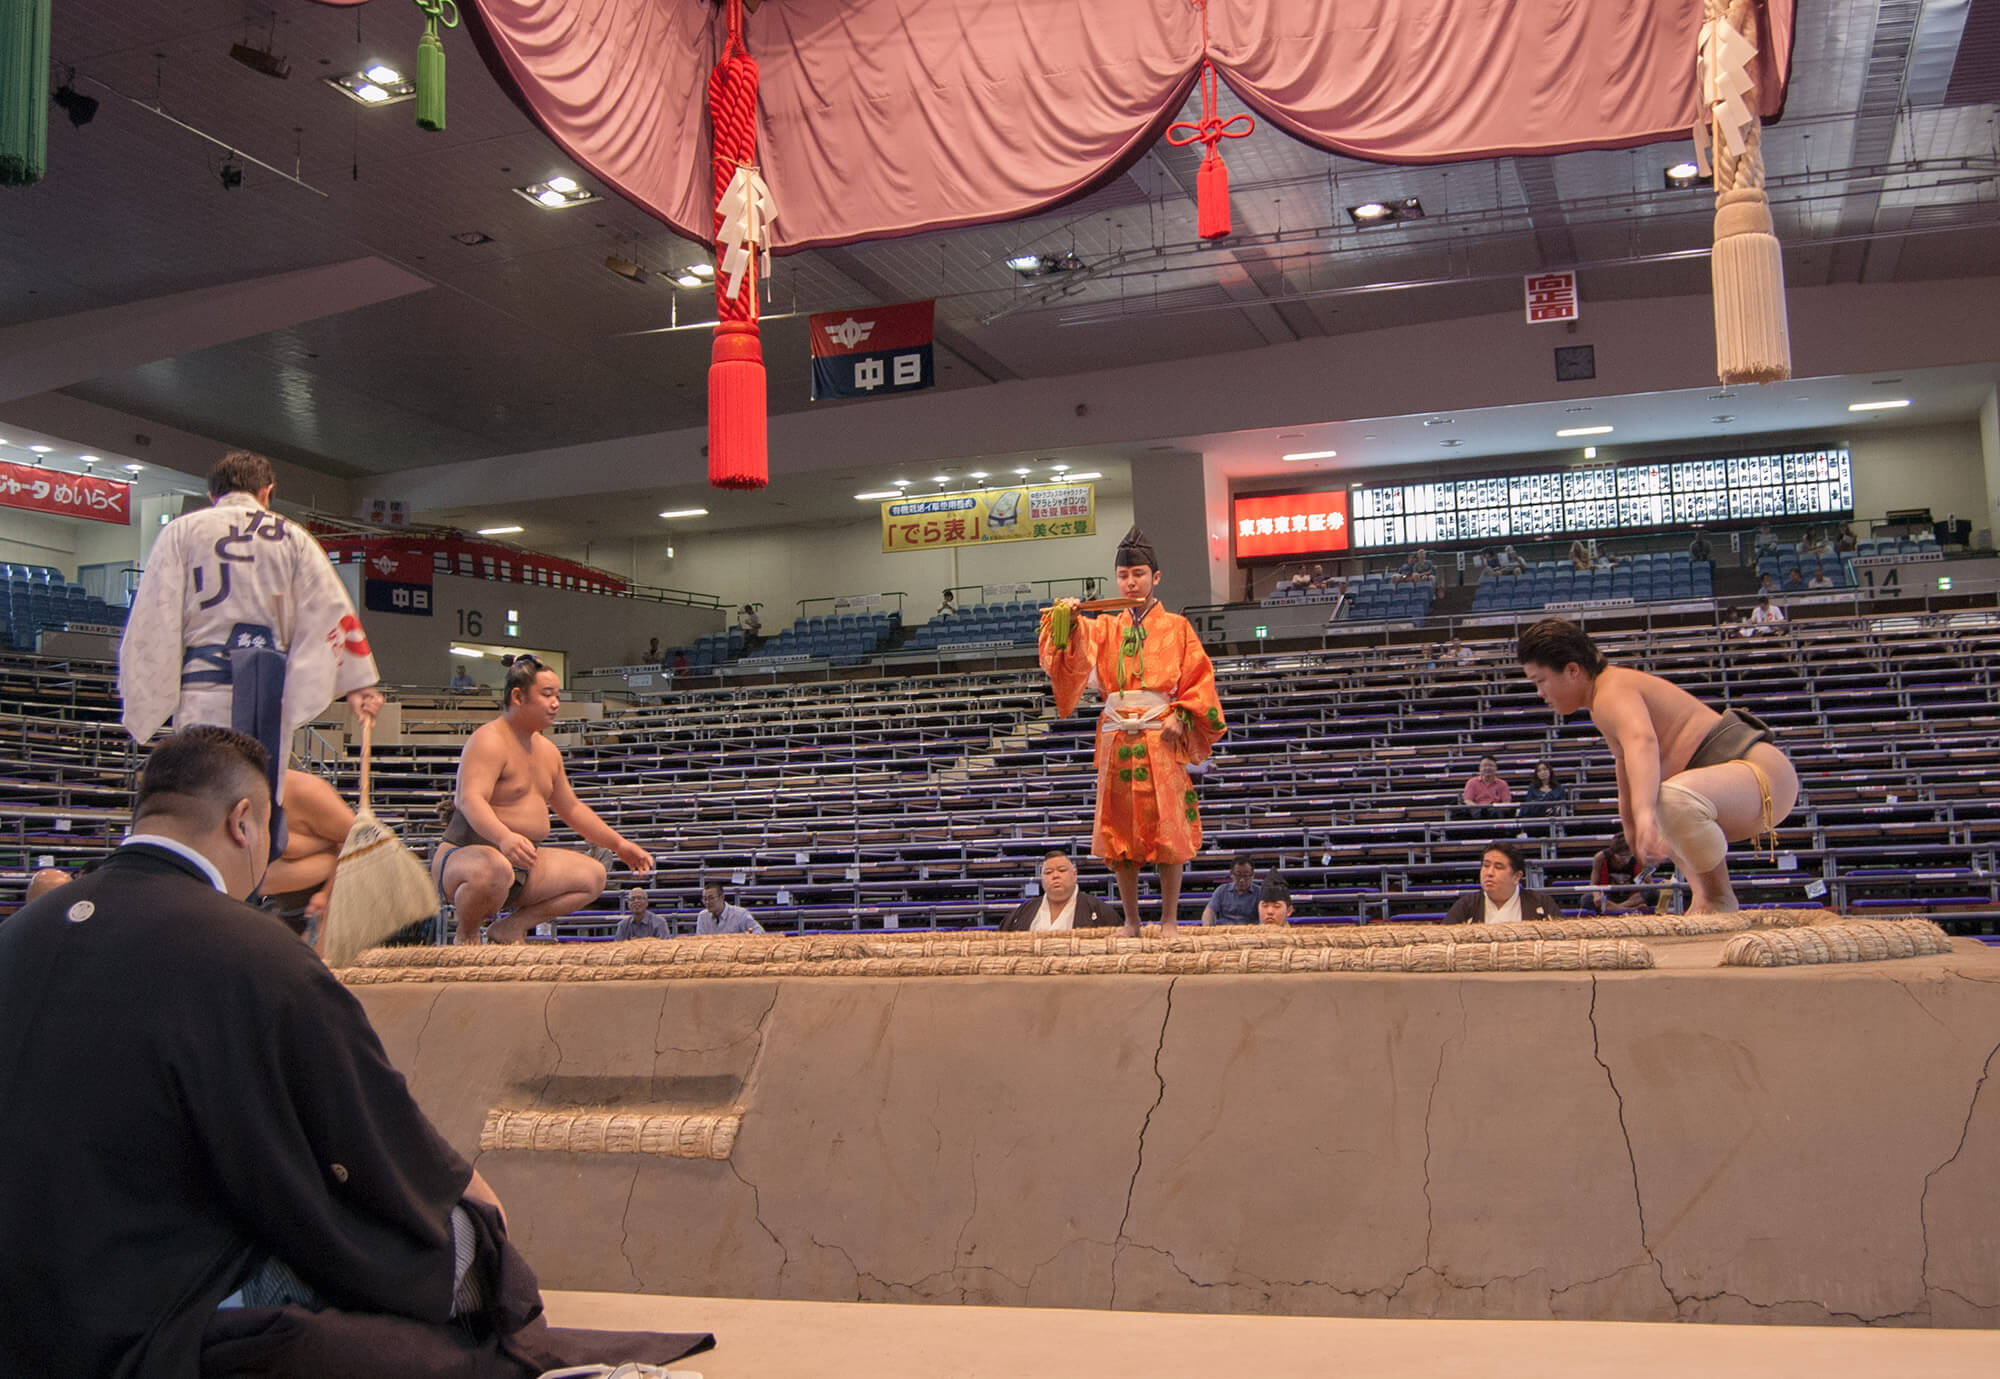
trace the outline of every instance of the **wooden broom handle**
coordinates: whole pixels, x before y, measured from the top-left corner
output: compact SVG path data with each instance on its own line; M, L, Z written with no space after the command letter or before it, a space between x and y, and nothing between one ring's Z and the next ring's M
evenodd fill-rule
M369 796L370 788L370 757L372 738L372 719L362 715L362 739L359 793L360 811L364 813L370 812Z

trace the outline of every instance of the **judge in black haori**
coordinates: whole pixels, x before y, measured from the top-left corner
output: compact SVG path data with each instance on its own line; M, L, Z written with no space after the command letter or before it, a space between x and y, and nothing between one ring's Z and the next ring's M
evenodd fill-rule
M705 1337L635 1339L549 1331L531 1274L506 1241L499 1200L420 1112L356 1001L304 944L244 902L267 869L272 804L263 749L253 738L220 727L194 726L159 744L139 777L133 832L100 868L22 908L0 931L0 1376L41 1379L190 1379L194 1376L533 1376L559 1364L616 1357L660 1362L688 1352Z

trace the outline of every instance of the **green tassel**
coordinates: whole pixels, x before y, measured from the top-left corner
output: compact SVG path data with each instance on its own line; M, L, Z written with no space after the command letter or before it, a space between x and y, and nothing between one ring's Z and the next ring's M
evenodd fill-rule
M446 89L445 54L439 36L433 26L422 36L417 57L416 88L416 122L420 128L432 131L443 131L446 127Z
M28 186L42 179L47 165L47 121L51 0L5 0L0 5L0 185Z

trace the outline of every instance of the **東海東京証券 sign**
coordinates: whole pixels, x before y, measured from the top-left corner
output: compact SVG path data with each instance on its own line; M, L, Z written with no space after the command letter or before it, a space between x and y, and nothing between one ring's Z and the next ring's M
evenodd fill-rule
M912 496L881 503L883 552L917 551L999 542L1088 536L1095 534L1094 487L1087 483L1002 488L924 497Z

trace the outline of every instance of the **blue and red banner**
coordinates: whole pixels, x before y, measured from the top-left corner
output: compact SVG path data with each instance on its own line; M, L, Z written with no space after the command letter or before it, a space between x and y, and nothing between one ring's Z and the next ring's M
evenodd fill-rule
M930 388L936 382L933 351L934 301L924 301L811 315L809 322L813 371L812 399L862 397Z
M396 549L384 547L365 555L363 565L363 597L365 611L431 616L433 612L433 561L430 552L419 549Z

